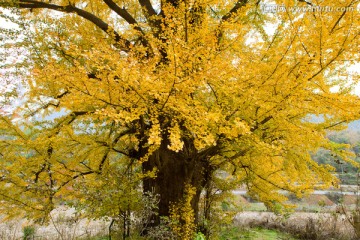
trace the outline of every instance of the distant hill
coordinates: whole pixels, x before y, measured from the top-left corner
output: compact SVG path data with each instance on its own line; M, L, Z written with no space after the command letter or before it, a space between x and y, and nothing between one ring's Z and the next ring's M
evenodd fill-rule
M351 122L348 124L348 128L344 131L356 132L360 131L360 120L356 120L356 121ZM313 115L308 117L310 118L305 119L313 123L321 123L323 121L323 117L321 116L317 116Z
M360 131L360 120L355 120L357 121L354 121L350 123L349 122L348 129L349 131L353 131L357 132Z

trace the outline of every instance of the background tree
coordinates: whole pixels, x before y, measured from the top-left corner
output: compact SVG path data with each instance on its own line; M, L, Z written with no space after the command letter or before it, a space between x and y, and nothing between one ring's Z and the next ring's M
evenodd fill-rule
M340 151L329 142L325 134L326 129L340 129L348 122L359 117L359 97L350 93L359 76L348 76L346 67L359 60L359 12L354 10L360 1L354 0L337 1L326 0L312 4L333 7L335 11L291 11L289 7L274 14L267 12L260 1L165 0L161 1L139 0L124 1L102 0L65 1L5 0L0 5L12 9L24 19L22 32L30 63L20 76L28 81L27 103L22 109L23 116L37 116L41 114L45 120L29 124L29 134L23 134L23 128L2 117L1 132L9 137L1 142L1 169L0 195L4 203L1 208L5 211L18 205L20 211L49 213L58 199L65 200L76 195L72 186L80 184L91 191L98 187L97 179L118 168L125 174L130 168L135 169L134 182L141 178L143 193L150 192L159 196L158 215L153 216L155 225L159 223L159 216L170 216L171 207L188 201L191 192L191 217L197 223L200 194L217 170L227 171L239 183L246 184L250 194L271 206L286 199L278 190L287 190L299 195L319 184L325 187L336 183L331 167L319 165L311 159L310 152L320 147L334 151L345 158L346 152ZM287 6L309 6L302 1L280 1L275 4ZM317 124L308 120L315 115L324 117L324 121ZM45 117L59 111L58 117Z
M341 151L349 150L352 156L348 156L352 160L348 161L344 160L335 153L330 151L326 149L319 149L313 156L314 160L321 164L327 164L331 165L336 168L336 172L342 184L357 185L357 177L358 167L350 162L353 161L359 162L359 148L360 136L358 130L353 128L349 128L339 132L329 132L328 137L331 142L335 146ZM351 124L353 125L357 122L357 121Z

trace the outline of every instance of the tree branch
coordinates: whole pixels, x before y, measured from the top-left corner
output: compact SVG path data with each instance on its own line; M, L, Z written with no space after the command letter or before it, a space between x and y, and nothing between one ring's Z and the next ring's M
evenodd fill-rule
M110 0L103 0L109 8L115 12L127 22L128 24L133 25L134 29L140 32L142 35L140 38L141 43L144 47L148 47L149 53L151 54L152 52L150 48L150 44L148 42L144 37L145 34L144 33L142 29L137 25L138 23L137 22L129 12L124 8L119 7L114 1Z
M126 9L122 8L119 7L114 1L110 0L103 0L109 8L115 12L121 17L128 23L131 25L136 24L137 24L136 20L132 17Z
M102 158L102 159L98 167L98 172L101 172L105 163L108 158L109 152L110 154L110 149L107 149L103 157Z
M94 171L88 171L86 172L82 172L76 175L71 177L71 178L64 182L59 186L57 190L59 190L63 187L65 186L72 181L80 177L86 176L87 175L97 173Z
M252 133L253 132L256 131L259 127L259 126L263 125L272 119L273 119L273 116L269 116L265 117L260 123L257 122L255 126L254 126L250 129Z
M164 5L168 4L175 8L177 8L180 4L180 3L184 1L185 0L164 0L163 2L162 0L162 5Z
M139 0L140 5L142 6L146 13L145 15L147 15L147 18L151 17L155 15L157 15L153 7L152 6L151 2L148 0Z
M91 22L112 37L116 43L117 47L126 52L130 50L131 45L130 41L127 40L121 36L111 27L105 22L101 19L94 15L86 11L71 5L62 6L48 3L31 0L19 0L16 5L21 8L32 9L48 9L66 13L75 13L85 19Z
M248 0L240 0L238 1L237 1L234 7L226 14L222 17L222 21L226 21L233 17L236 12L242 7L246 5L248 2Z
M222 26L223 22L230 20L238 11L241 7L245 6L248 2L248 0L241 0L237 1L234 7L226 14L222 17L220 22L215 32L215 33L217 40L218 45L219 45L223 36Z
M337 122L323 128L326 129L330 129L337 126L347 122L346 120L342 120L342 121Z

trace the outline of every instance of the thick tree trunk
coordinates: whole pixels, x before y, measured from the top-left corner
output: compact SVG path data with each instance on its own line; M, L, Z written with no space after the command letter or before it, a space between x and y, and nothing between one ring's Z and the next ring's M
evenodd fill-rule
M205 183L205 172L209 169L206 169L206 162L196 158L197 157L190 158L182 153L181 152L177 153L170 150L164 144L159 149L150 156L148 160L143 163L143 171L145 172L152 171L155 167L157 170L157 178L147 178L143 180L143 187L144 193L151 192L159 195L158 215L154 217L152 226L159 225L161 216L170 216L170 209L173 204L177 204L184 199L187 184L190 184L191 186L196 188L196 192L192 199L191 203L195 218L195 224L198 220L199 203L201 192Z

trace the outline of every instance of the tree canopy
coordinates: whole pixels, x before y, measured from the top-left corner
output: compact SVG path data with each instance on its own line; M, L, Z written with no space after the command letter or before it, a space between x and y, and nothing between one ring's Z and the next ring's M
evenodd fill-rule
M346 68L359 60L359 0L325 0L309 2L288 0L271 2L246 0L164 0L160 1L140 0L43 0L2 0L0 6L13 10L17 17L10 18L19 24L18 39L5 47L9 49L26 49L26 62L15 62L7 68L20 68L14 74L27 81L26 103L19 111L23 116L38 119L19 124L4 116L0 120L0 195L2 212L15 214L14 208L38 218L38 213L49 213L57 201L73 201L86 202L87 197L100 208L99 215L109 216L112 209L101 204L101 199L117 189L139 189L159 195L158 212L160 216L169 216L172 204L178 204L191 193L190 203L195 223L201 192L220 170L229 174L224 178L236 185L245 184L250 194L271 206L287 199L277 190L288 190L300 196L318 185L325 187L337 183L330 166L316 164L311 158L311 153L320 147L333 151L351 161L345 150L337 148L326 136L326 129L342 129L348 122L360 117L360 98L352 93L352 89L359 79L357 74L349 75ZM297 11L289 7L302 7L311 5L334 7L327 11L312 9ZM269 12L263 7L269 4L282 6L281 10ZM46 117L60 111L59 117ZM311 121L318 115L322 121Z

